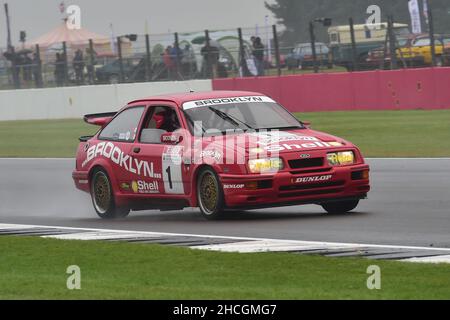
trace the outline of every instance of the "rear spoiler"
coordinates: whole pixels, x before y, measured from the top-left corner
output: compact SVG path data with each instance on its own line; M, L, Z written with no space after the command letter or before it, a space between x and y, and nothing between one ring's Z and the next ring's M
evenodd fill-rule
M84 117L84 121L89 124L103 127L107 124L116 116L117 112L111 112L107 113L102 113L85 115Z

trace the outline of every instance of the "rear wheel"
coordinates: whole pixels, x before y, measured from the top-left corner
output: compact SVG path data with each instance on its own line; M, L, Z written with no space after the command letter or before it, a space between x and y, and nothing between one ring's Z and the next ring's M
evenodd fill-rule
M116 206L112 188L110 180L106 172L100 169L95 172L94 173L91 180L91 195L94 208L98 216L104 219L124 218L129 215L130 210L127 208L121 208Z
M322 204L323 209L328 213L331 214L343 214L347 213L351 211L357 207L359 203L359 200L349 200L351 201L329 202L331 203Z
M215 220L219 219L223 216L224 202L224 197L222 188L220 184L219 179L216 173L210 168L206 168L201 171L198 176L197 183L197 198L200 209L202 214L206 219L211 220Z

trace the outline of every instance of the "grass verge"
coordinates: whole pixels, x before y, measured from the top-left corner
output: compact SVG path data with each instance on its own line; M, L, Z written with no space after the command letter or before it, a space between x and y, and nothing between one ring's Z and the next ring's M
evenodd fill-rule
M0 237L1 256L0 263L0 299L450 299L450 265L435 265L385 261L373 261L362 259L330 258L282 253L243 254L210 252L165 246L138 244L53 240L40 238ZM368 276L366 272L368 266L375 264L381 267L382 290L368 290L366 284ZM66 287L67 276L66 270L69 265L78 265L81 270L81 290L70 291Z
M70 157L75 157L77 147L79 142L78 138L83 135L87 135L95 133L98 127L92 126L85 123L80 119L78 120L44 120L22 121L12 121L0 122L0 135L3 139L0 139L0 157L48 158L57 157L69 158Z
M366 157L450 157L450 110L435 110L431 111L417 110L410 110L406 111L361 111L312 113L296 114L299 118L313 122L311 128L322 131L347 139L358 146Z
M360 147L366 157L450 157L450 110L425 111L419 110L409 111L358 111L309 113L297 114L301 119L311 121L313 129L336 135L351 141ZM98 128L88 125L79 120L47 120L45 121L22 121L0 122L0 157L74 157L79 136L93 134Z

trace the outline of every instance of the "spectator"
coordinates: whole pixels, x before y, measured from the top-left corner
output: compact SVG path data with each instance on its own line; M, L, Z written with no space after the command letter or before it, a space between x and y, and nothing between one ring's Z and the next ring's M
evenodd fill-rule
M27 53L25 53L23 59L23 76L24 82L28 84L32 79L32 60Z
M264 49L265 49L264 45L263 45L260 37L256 37L254 40L253 45L253 49L252 53L257 71L257 76L264 76Z
M84 70L85 64L82 51L81 50L77 50L74 57L73 62L73 66L75 73L75 79L77 84L79 85L84 83Z
M163 54L163 61L167 71L168 77L168 79L172 79L174 74L174 68L173 61L171 57L172 47L170 46L168 46L165 50Z
M40 71L40 62L41 64L40 57L36 54L38 53L33 53L32 66L33 77L37 88L43 87L42 86L42 79Z
M203 76L206 78L215 78L217 74L217 67L219 60L219 49L210 43L211 39L207 39L205 46L201 49L201 54L203 58L202 71Z
M11 47L3 54L6 59L11 62L11 67L13 78L14 85L16 89L19 89L21 85L20 80L20 67L21 61L20 56L16 53L15 52L13 47Z
M196 62L196 58L194 53L190 45L186 44L183 50L182 55L181 63L183 72L184 75L190 78L194 78L197 69Z
M90 84L94 84L96 80L95 77L95 69L94 67L97 63L97 54L95 50L93 49L91 55L91 51L90 48L86 48L85 54L85 58L86 56L88 60L87 69L88 75Z
M178 46L176 45L174 45L171 49L170 54L173 64L175 71L178 71L179 73L179 70L177 70L180 65L180 64L182 57L182 52Z
M55 69L54 73L55 77L56 85L59 87L64 86L65 80L65 63L63 54L57 53L56 52Z

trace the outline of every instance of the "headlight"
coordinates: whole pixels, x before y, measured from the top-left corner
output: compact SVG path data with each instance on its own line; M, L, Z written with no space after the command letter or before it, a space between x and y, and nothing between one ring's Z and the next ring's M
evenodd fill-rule
M329 165L332 166L339 166L350 165L355 163L355 157L353 151L344 151L346 152L342 152L328 153L327 157Z
M248 165L249 169L251 173L263 173L274 172L283 169L283 161L279 158L271 158L269 159L255 159L249 160Z

